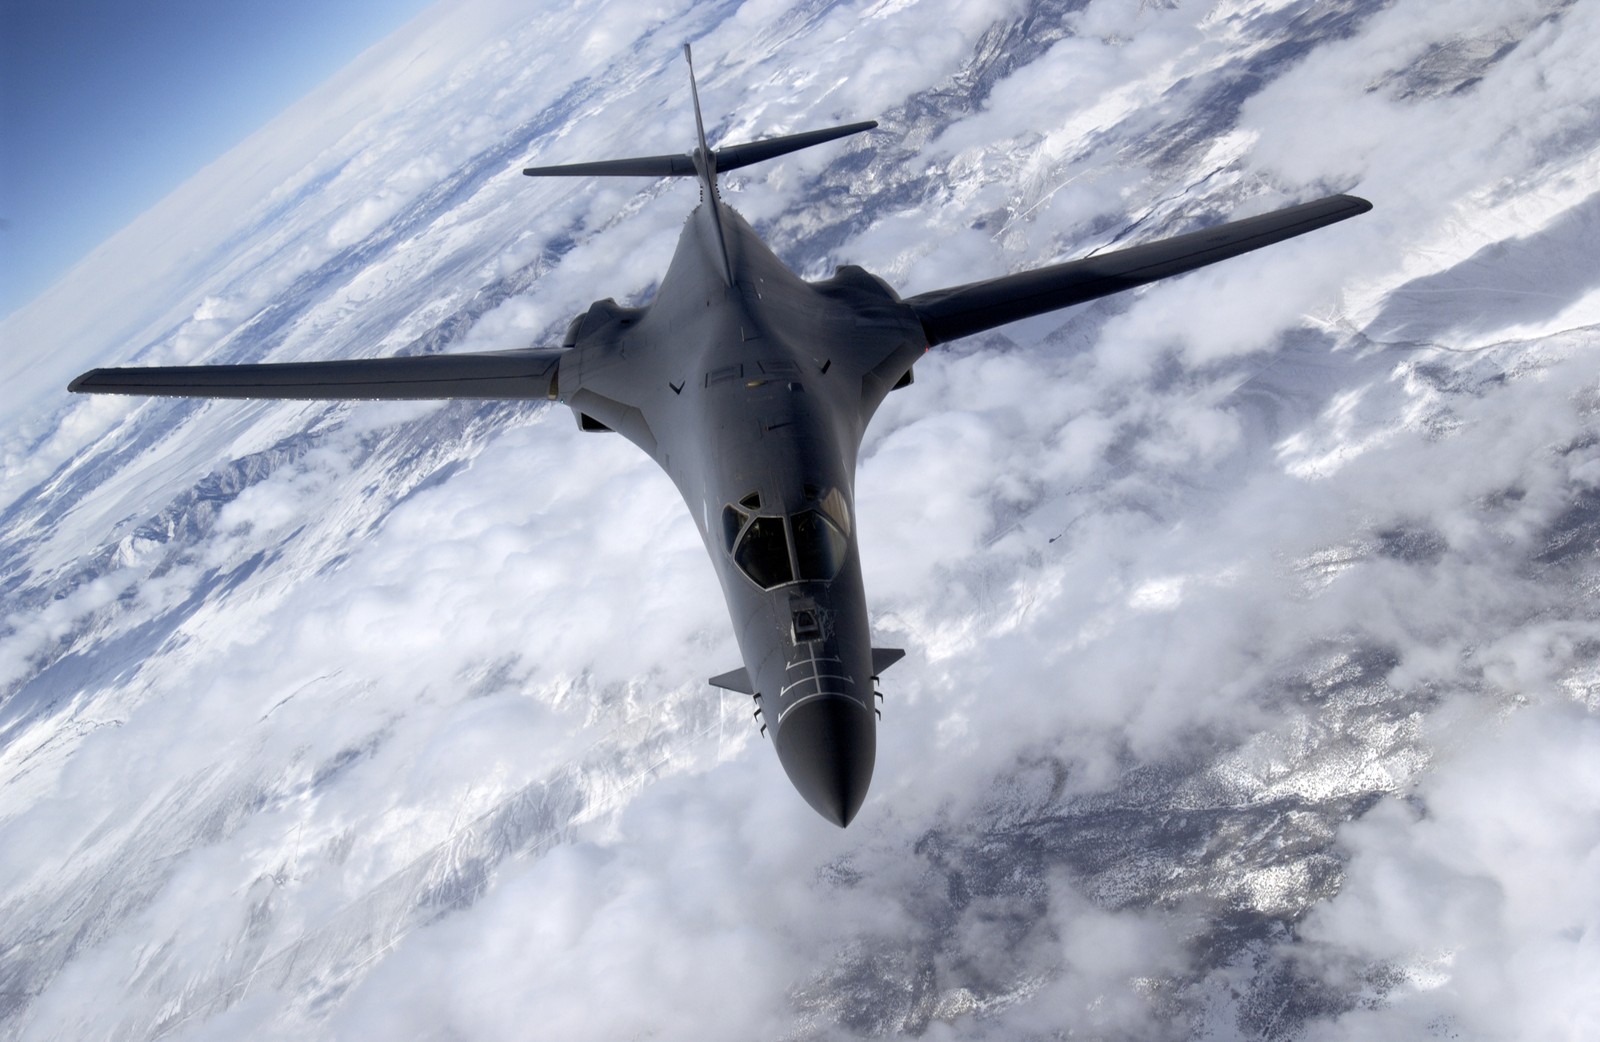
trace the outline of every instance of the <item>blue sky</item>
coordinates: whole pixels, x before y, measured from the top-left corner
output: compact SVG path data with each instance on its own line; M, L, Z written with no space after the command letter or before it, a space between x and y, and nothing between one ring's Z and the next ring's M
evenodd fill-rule
M272 5L216 3L212 0L151 0L117 3L100 0L3 0L0 4L0 221L0 316L26 303L88 252L210 162L429 4L429 0L282 0Z

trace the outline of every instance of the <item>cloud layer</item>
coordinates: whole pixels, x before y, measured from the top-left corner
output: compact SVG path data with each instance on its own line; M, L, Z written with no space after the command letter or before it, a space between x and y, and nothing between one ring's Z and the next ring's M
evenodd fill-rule
M3 392L0 659L0 989L5 1037L444 1037L711 1038L1395 1037L1584 1038L1595 1030L1598 749L1599 283L1592 254L1600 12L1581 4L1069 3L654 4L577 7L445 3L207 171L5 328L6 341L40 345ZM865 811L846 833L823 824L791 791L744 709L701 683L738 658L701 544L671 484L622 440L578 433L566 412L535 405L360 406L65 400L58 387L80 368L125 362L279 360L544 344L597 294L640 300L665 267L693 192L683 186L525 182L521 163L680 150L689 132L679 42L692 38L714 137L738 138L878 116L871 139L741 172L728 193L798 271L859 262L909 294L1346 189L1374 199L1367 217L1178 281L938 349L881 411L862 454L858 512L876 640L911 652L888 675L878 774Z

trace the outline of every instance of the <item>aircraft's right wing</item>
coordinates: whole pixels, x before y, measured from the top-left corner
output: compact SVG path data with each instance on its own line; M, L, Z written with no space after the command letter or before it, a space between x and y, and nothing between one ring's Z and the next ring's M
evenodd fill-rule
M921 294L905 299L921 321L930 346L1209 265L1370 211L1371 203L1355 196L1337 195L1250 218L1075 261Z
M500 352L426 355L315 362L198 366L137 367L94 369L79 376L67 387L71 392L256 399L541 399L554 397L561 351L526 349Z

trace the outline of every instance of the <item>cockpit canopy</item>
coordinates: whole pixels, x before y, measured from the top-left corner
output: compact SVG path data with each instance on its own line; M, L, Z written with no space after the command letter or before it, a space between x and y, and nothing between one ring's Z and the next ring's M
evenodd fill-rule
M848 548L848 513L842 496L836 489L824 496L815 497L817 505L789 515L758 514L761 498L753 493L742 498L739 505L729 504L723 510L724 545L742 572L761 588L770 589L795 581L832 581L843 567Z

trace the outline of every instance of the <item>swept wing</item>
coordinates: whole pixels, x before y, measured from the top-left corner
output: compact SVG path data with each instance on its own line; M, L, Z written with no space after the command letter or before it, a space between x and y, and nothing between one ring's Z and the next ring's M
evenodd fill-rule
M1372 208L1368 201L1351 195L1338 195L1190 233L1061 264L924 293L905 299L922 323L931 346L1209 265L1364 213Z
M524 349L502 352L427 355L297 363L111 368L94 369L79 376L67 388L74 392L259 399L542 399L555 397L555 384L561 351Z

